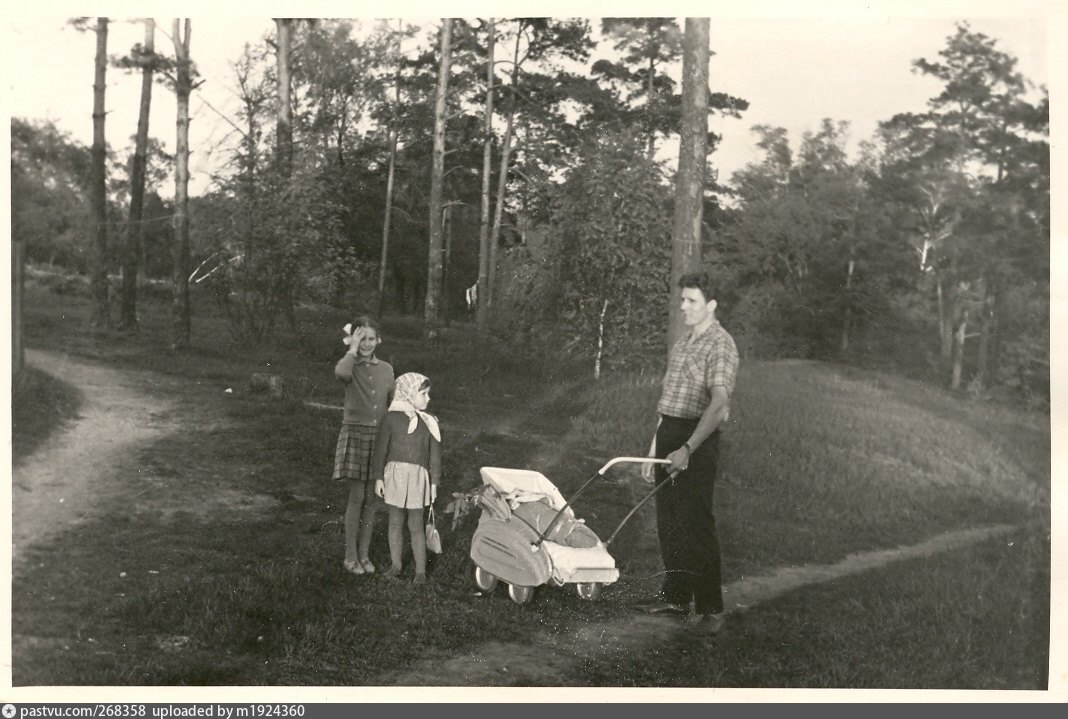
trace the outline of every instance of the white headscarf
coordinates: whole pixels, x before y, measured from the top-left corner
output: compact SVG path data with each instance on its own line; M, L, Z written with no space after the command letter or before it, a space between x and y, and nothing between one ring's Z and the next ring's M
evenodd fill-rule
M394 397L388 411L397 411L405 413L410 419L407 431L408 435L414 433L418 425L418 418L422 418L434 438L441 442L439 426L435 418L431 415L415 408L413 402L421 387L429 379L421 374L412 372L401 375L396 382Z

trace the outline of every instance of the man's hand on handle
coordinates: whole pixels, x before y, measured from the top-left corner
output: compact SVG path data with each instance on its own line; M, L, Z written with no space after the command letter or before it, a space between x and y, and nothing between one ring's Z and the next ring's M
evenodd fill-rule
M667 474L673 475L686 470L688 467L690 459L690 452L687 444L668 454L666 458L672 463L667 466Z

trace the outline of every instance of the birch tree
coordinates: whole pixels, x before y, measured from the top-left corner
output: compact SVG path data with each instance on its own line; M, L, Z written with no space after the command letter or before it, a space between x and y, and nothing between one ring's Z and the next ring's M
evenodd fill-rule
M193 74L190 52L191 21L187 18L182 22L176 18L172 21L172 38L176 54L175 87L177 102L174 219L175 242L174 247L172 316L172 349L188 348L191 332L191 313L189 291L189 276L190 272L188 198L189 171L189 101L193 86Z
M290 66L290 56L293 19L285 18L275 18L277 33L277 54L276 58L278 107L276 138L276 160L280 171L284 177L289 177L292 170L292 112Z
M479 249L479 271L477 285L477 323L480 331L485 331L489 317L489 280L491 256L490 243L490 200L492 165L492 147L494 138L492 126L494 99L494 91L496 24L494 18L489 18L487 25L487 44L486 87L483 128L484 133L480 214Z
M401 78L400 73L402 30L402 21L398 20L394 56L394 102L390 118L389 137L389 149L385 204L383 217L382 238L377 293L377 314L382 315L387 270L393 203L394 181L397 155L399 128L399 115L401 107Z

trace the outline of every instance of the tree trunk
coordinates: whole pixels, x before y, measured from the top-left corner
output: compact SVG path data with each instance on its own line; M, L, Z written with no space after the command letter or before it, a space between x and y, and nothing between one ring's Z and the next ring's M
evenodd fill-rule
M651 53L649 61L647 84L647 102L646 109L648 114L647 137L647 158L652 159L655 152L655 114L656 110L653 105L654 94L655 60Z
M597 352L595 358L594 375L594 379L599 381L601 377L601 373L604 339L604 323L609 300L605 299L601 310L598 328L598 339Z
M385 280L387 271L392 209L400 107L400 94L401 20L398 20L398 28L396 54L395 99L393 116L391 120L389 156L381 251L378 285L377 308L377 314L381 316L384 305L384 298Z
M440 299L442 275L442 203L448 82L450 71L451 18L443 18L440 34L440 63L435 105L434 139L429 207L430 235L429 240L427 286L424 301L424 327L427 338L435 338L440 321Z
M991 273L987 273L983 279L983 297L980 309L979 330L979 343L977 351L977 364L976 375L981 386L986 387L991 385L990 364L990 349L992 342L992 336L995 332L996 320L994 312L995 299Z
M672 239L671 292L669 300L669 350L684 331L679 304L676 300L675 288L681 276L700 269L702 265L701 240L708 118L709 18L686 18L683 44L682 105L679 160L676 181L674 221Z
M441 322L445 327L449 327L449 293L452 245L453 235L453 224L452 215L453 206L446 203L443 212L444 253L440 297L441 295Z
M962 369L964 350L968 320L968 312L964 310L961 321L954 334L954 339L952 351L952 361L951 390L959 390L961 385L962 377Z
M997 382L999 378L1002 341L1002 319L1005 315L1006 310L1005 301L1006 296L1003 273L999 271L994 273L993 282L993 290L992 323L988 353L988 375L991 383Z
M485 331L489 321L489 292L488 288L490 260L490 194L492 165L491 160L493 135L492 128L494 85L495 20L491 17L488 22L488 54L486 80L487 85L484 118L484 132L479 247L479 270L477 286L477 324L480 331Z
M189 291L189 220L188 216L189 100L192 88L191 62L189 54L191 22L187 17L184 21L184 38L178 18L173 21L172 32L176 55L177 128L174 213L175 240L173 258L172 349L189 347L191 332L191 317Z
M155 24L153 19L145 19L144 59L140 104L134 156L131 169L129 221L127 225L122 277L121 327L131 332L138 332L137 305L137 279L139 271L143 233L143 206L147 157L147 148L153 77L153 65Z
M95 239L91 275L92 294L94 301L92 323L95 327L110 328L108 273L108 247L107 224L105 112L108 22L106 17L98 17L97 22L93 117L93 142L91 152L92 203L95 221Z
M847 305L844 312L843 326L840 344L840 351L845 352L849 349L850 332L852 321L852 314L851 299L849 296L855 265L855 260L851 257L848 263L846 283Z
M504 203L507 185L515 113L518 100L517 92L519 77L519 55L522 32L518 29L512 67L512 91L509 103L505 132L503 140L494 218L489 240L489 259L487 285L487 312L491 312L496 289L497 257Z
M936 287L938 303L940 341L940 356L943 367L950 367L952 359L953 333L953 320L956 309L953 292L946 293L945 284L941 270L939 270Z
M278 107L277 112L276 147L276 159L281 173L288 178L292 170L292 143L290 53L292 18L276 18L277 42L277 54L276 58Z

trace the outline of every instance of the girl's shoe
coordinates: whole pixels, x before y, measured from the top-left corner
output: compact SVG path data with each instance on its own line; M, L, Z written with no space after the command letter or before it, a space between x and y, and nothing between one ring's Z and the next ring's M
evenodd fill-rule
M344 560L343 565L344 569L349 572L356 575L363 575L366 571L358 560Z
M399 576L401 572L401 567L391 566L390 568L383 572L382 576L388 578L394 578Z
M415 586L423 586L427 584L427 578L425 573L418 573L414 575L413 584Z
M359 563L367 574L371 574L375 573L376 569L375 565L373 565L369 559L359 559L358 561Z

